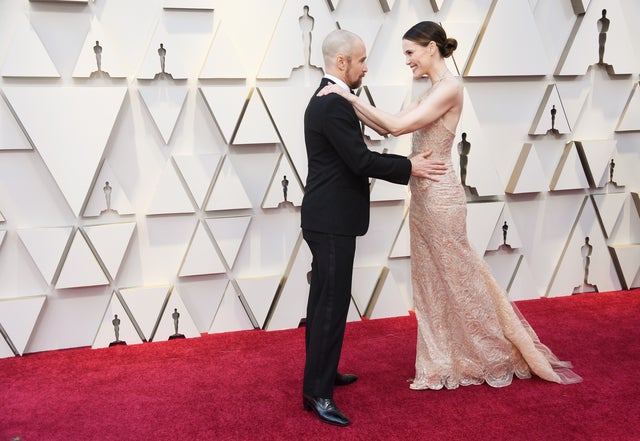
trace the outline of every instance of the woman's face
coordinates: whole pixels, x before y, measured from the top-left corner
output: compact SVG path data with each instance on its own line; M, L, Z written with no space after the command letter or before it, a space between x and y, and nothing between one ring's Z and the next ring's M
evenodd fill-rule
M413 73L414 78L420 78L426 75L428 69L430 68L432 59L434 42L432 40L426 47L412 41L404 39L402 43L403 52L405 56L406 64L409 66Z

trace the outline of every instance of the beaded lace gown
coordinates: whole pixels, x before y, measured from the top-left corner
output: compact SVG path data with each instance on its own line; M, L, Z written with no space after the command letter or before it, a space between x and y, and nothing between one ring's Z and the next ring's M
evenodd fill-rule
M570 363L559 361L539 339L533 330L494 279L488 266L469 244L466 228L466 196L452 165L451 156L454 134L440 119L430 125L413 133L413 155L428 149L433 151L430 158L443 160L449 169L437 182L412 177L410 183L411 196L410 209L411 264L414 306L418 327L415 377L409 388L417 390L446 388L454 389L461 385L480 384L484 382L496 388L510 385L514 375L520 378L530 378L532 373L546 380L561 383L576 383L581 378L570 370Z

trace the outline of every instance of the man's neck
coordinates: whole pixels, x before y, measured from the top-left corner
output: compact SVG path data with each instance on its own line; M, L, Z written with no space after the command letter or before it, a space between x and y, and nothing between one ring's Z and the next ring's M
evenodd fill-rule
M342 80L333 75L327 73L323 76L341 87L350 92L351 90L347 84Z

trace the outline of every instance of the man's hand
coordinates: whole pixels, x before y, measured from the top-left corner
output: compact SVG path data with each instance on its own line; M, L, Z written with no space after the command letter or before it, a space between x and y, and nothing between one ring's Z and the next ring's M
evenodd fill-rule
M416 177L429 179L438 182L437 176L445 174L447 168L442 161L427 159L431 155L431 151L427 151L409 158L412 164L411 174Z

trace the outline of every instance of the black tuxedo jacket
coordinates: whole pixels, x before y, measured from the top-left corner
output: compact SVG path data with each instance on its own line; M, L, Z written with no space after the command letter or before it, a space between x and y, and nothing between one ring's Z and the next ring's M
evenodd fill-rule
M411 174L411 162L404 156L377 153L369 150L363 139L359 121L351 104L336 93L320 97L316 96L317 91L310 100L304 116L304 127L306 147L308 159L308 173L304 196L301 208L301 227L306 230L350 236L358 236L366 233L369 223L369 177L381 179L400 184L407 184ZM329 82L328 78L323 78L318 91Z

